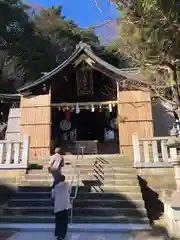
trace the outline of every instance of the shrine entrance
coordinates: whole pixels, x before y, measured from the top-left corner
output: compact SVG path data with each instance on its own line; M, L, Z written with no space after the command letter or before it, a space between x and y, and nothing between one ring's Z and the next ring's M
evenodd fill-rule
M103 154L108 153L120 153L131 155L133 149L132 144L132 133L137 132L139 136L152 136L152 124L151 97L149 92L137 90L136 82L139 83L139 79L143 79L139 71L129 69L120 69L108 63L94 53L90 46L80 41L72 55L54 69L41 77L35 81L29 82L17 90L20 94L14 94L13 99L20 98L20 136L26 135L30 136L30 152L31 158L49 156L51 147L52 151L56 146L60 146L65 152L71 154L76 153L76 147L78 143L86 146L85 150L86 154L99 153ZM3 93L1 97L5 97Z
M78 143L85 146L85 153L90 154L107 154L119 153L119 137L117 121L117 105L116 88L117 90L116 82L109 78L99 71L93 70L87 66L87 63L77 67L76 69L71 66L63 73L59 74L59 79L63 78L62 81L55 81L51 85L51 94L52 110L51 117L52 121L51 136L52 148L60 145L65 153L74 154L77 152L77 145Z

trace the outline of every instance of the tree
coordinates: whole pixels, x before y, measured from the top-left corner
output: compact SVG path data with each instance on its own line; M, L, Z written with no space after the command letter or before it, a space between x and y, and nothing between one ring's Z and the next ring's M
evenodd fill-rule
M14 64L14 67L18 69L23 69L23 81L33 80L40 76L41 71L46 71L51 69L54 65L55 61L55 52L47 39L43 36L39 34L35 31L35 26L29 15L28 16L27 11L30 8L19 0L2 0L0 3L0 19L1 23L0 28L0 49L2 53L0 61L6 65L6 72L10 72L12 70L7 68L12 68L12 64ZM5 62L3 55L8 56L8 63L12 63L7 65L7 59ZM8 81L8 78L6 81L2 80L5 77L0 76L1 81L4 83ZM18 80L16 77L16 87ZM1 73L5 71L3 66L3 70ZM22 85L22 77L20 82ZM8 74L5 75L8 76Z
M0 85L1 91L5 92L9 93L11 91L13 94L16 90L21 85L22 85L24 79L24 75L25 75L24 69L19 63L18 59L15 57L10 57L5 51L1 51L0 54L0 60L1 58L0 65Z
M56 50L56 58L58 62L59 63L63 62L74 50L76 46L80 41L84 41L89 44L92 45L99 45L99 40L98 38L91 29L86 29L84 30L82 29L72 21L66 20L64 16L62 16L62 6L57 6L59 7L44 8L38 13L40 14L35 14L33 19L38 31L44 36L47 37Z
M0 70L0 82L2 91L9 91L8 89L13 89L26 81L35 81L38 77L42 76L42 72L47 72L52 70L59 64L61 63L71 55L79 41L83 41L89 44L97 52L99 56L113 64L118 66L119 62L124 65L124 59L116 56L112 50L100 45L99 39L95 33L93 28L82 29L72 21L67 20L62 14L62 6L41 9L39 13L30 14L30 7L22 3L22 0L2 0L0 3L0 18L1 22L0 29L0 52L2 53L0 56L0 63L2 63ZM20 70L21 68L21 76L19 76Z
M118 40L118 44L121 50L123 49L127 56L134 61L135 65L141 68L141 69L145 75L145 77L142 83L151 89L160 100L171 102L173 108L177 113L180 118L180 103L179 80L180 58L180 5L178 1L169 1L168 3L163 0L134 0L124 1L118 0L117 2L121 15L119 22L119 27L120 31Z

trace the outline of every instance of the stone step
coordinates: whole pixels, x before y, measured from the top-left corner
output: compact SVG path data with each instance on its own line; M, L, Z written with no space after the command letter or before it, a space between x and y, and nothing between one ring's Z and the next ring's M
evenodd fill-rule
M137 185L116 185L112 186L112 184L108 185L102 185L102 183L96 181L94 184L93 181L87 181L87 183L86 184L82 183L80 183L80 187L88 186L90 191L95 192L103 192L105 191L112 192L110 191L115 192L113 191L118 192L138 192L140 191L140 187ZM30 185L39 187L44 186L50 186L52 185L52 181L46 180L24 180L20 182L21 187L22 186L30 186Z
M130 217L132 218L127 217L117 216L109 218L105 217L93 216L84 216L78 217L80 216L74 216L73 219L73 223L92 223L94 224L99 223L104 224L108 223L131 224L149 224L149 220L147 217L143 218L135 217ZM39 216L41 215L33 216L25 216L17 215L15 216L3 216L0 218L0 222L7 223L54 223L54 216Z
M137 179L137 174L133 172L131 173L116 173L118 172L112 173L114 172L108 173L103 173L89 172L86 174L81 174L80 172L80 178L90 177L94 176L98 176L103 177L107 179ZM26 176L26 178L35 178L33 179L46 178L44 179L52 178L52 175L47 173L45 175L44 173L40 171L35 171L37 172L30 172L24 176ZM66 179L71 177L72 179L72 173L68 173L67 175L66 173Z
M66 162L64 167L78 166L81 167L85 168L94 167L92 166L97 167L99 166L104 167L122 167L120 166L129 167L133 167L133 163L131 162L124 162L126 161L122 162L118 161L116 162L110 162L105 164L100 162L89 163L87 162ZM48 168L49 164L50 163L40 163L37 165L42 166L45 168Z
M86 174L90 173L99 172L99 171L106 174L118 173L118 174L122 173L120 174L136 174L136 170L133 168L122 167L118 168L114 168L114 169L109 168L105 168L101 169L98 171L97 167L96 169L90 168L78 168L78 170L79 170L81 174ZM41 172L42 174L46 174L48 173L48 169L42 168L44 169L33 169L28 171L28 173L34 173ZM67 168L63 168L62 171L65 175L69 173L72 173L73 171L73 169L71 168L65 169Z
M133 207L129 208L121 208L103 207L98 206L94 207L88 207L84 208L80 207L77 207L73 209L73 215L76 216L100 216L113 217L117 216L128 217L137 217L142 218L146 217L146 209L144 208L137 208ZM22 215L27 216L25 215L33 216L39 214L37 215L45 216L54 215L54 207L48 207L44 206L40 207L41 206L35 207L26 207L22 206L24 207L5 207L3 211L4 216L11 215Z
M17 190L17 194L22 193L34 193L38 194L45 193L50 193L52 189L51 190L51 186L38 186L28 185L26 186L19 186ZM83 186L85 187L79 187L79 192L89 192L89 189L91 189L87 186ZM77 187L73 186L72 185L72 190L73 190Z
M143 208L144 206L144 201L142 200L136 200L130 201L122 199L103 199L103 202L102 199L78 199L78 198L74 200L74 205L73 203L74 208L79 207L83 208L90 207L96 207L98 206L108 208L106 207L119 208L139 208L137 207ZM39 199L41 198L31 199L17 199L13 198L15 199L11 199L8 204L8 207L30 207L28 206L36 207L41 206L46 207L53 206L53 201L49 198L45 198Z
M94 200L98 199L99 201L112 200L112 199L116 201L116 200L123 199L130 201L142 200L142 196L141 193L134 193L130 192L127 194L126 192L126 194L122 192L120 193L112 193L114 192L109 193L99 192L100 193L90 192L84 192L79 191L77 195L77 201L78 199L82 200L82 199L87 201L90 200ZM50 199L50 195L51 196L50 192L44 191L46 192L38 191L30 191L26 190L28 191L17 192L19 193L15 194L13 198L20 199L42 199Z
M104 176L95 176L89 177L87 176L83 178L81 175L79 180L80 184L81 185L82 185L84 181L93 181L97 183L97 185L108 185L129 186L139 185L139 183L137 179L135 178L129 179L124 178L120 179L113 179L113 177L112 177L108 179ZM21 182L35 182L44 181L49 183L52 184L53 178L52 180L52 176L47 176L49 177L44 178L44 176L39 175L38 177L37 175L35 179L34 176L28 175L30 176L26 176L25 180L23 177L21 180ZM68 176L67 178L66 176L66 182L68 182L70 184L72 180L72 176Z
M97 160L104 162L111 161L115 161L113 162L120 161L133 162L133 158L128 157L124 156L109 156L103 155L105 156L95 155L84 155L83 158L79 157L77 161L77 155L66 155L64 156L65 162L74 162L78 161L83 162L93 162ZM38 159L36 158L32 159L31 160L32 163L49 162L49 158L40 158Z

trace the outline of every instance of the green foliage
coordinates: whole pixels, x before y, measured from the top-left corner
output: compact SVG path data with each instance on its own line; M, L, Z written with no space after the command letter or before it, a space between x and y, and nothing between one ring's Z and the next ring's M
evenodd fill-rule
M12 92L16 90L14 89L26 81L33 81L42 76L42 72L47 72L51 70L70 56L74 50L76 45L81 41L83 41L92 46L93 50L95 50L99 56L117 66L120 64L125 64L124 59L117 55L114 50L105 48L101 46L98 38L94 32L93 28L82 29L72 21L66 19L62 14L62 6L41 9L38 13L33 12L30 7L26 5L20 0L1 0L0 5L0 84L1 91L8 92ZM29 14L31 11L34 14Z
M134 62L135 66L139 67L144 77L143 83L152 90L153 94L158 98L162 100L171 102L175 110L179 110L178 114L180 118L180 93L179 89L180 83L179 79L180 61L180 5L179 0L168 1L162 0L116 0L120 12L119 27L119 36L117 40L118 48L126 54L126 56Z
M125 51L136 60L142 63L146 62L155 64L156 63L161 63L165 61L170 62L175 61L180 58L180 53L178 50L180 47L180 36L179 32L180 24L180 4L177 4L177 1L169 1L168 3L163 0L138 0L134 1L131 1L130 7L125 8L119 22L120 32L119 42Z

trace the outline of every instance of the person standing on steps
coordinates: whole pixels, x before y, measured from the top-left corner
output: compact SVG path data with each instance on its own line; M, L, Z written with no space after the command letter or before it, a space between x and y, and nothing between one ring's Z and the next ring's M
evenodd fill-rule
M70 210L72 206L71 207L70 196L71 190L68 184L68 183L65 182L65 176L63 175L59 175L59 177L57 177L55 186L54 187L52 190L52 198L54 202L54 206L55 222L55 238L56 236L57 240L61 240L65 239L66 235L67 235L68 223L69 210Z
M53 177L54 180L53 183L52 187L53 189L56 183L57 179L59 179L59 176L62 175L62 167L64 167L64 159L62 155L61 154L61 150L59 147L55 149L55 154L50 157L50 160L48 169L49 173L51 173Z

